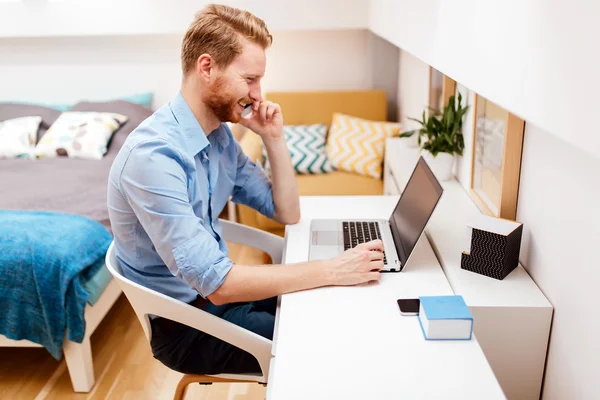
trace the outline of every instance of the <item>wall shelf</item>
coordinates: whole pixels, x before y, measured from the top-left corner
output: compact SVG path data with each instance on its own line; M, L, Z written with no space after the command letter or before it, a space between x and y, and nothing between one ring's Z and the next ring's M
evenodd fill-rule
M600 64L600 58L590 51L594 44L592 38L600 36L600 26L595 18L600 12L600 2L527 2L496 0L485 1L471 0L453 1L371 0L369 11L369 30L440 71L462 85L492 101L530 124L537 126L595 157L600 158L600 137L589 125L589 119L600 107L600 79L596 79Z

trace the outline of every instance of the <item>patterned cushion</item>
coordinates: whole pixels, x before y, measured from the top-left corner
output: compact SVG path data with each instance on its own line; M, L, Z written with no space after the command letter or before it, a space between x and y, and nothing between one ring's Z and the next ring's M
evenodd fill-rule
M127 116L115 113L89 112L78 112L70 111L63 113L52 125L38 143L36 147L36 153L38 157L46 157L67 156L71 158L79 158L101 160L107 150L107 146L114 132L124 123L128 120Z
M327 126L323 124L316 124L312 125L296 125L284 126L283 132L290 155L293 166L297 174L318 174L331 172L333 169L327 157L325 149L325 140L327 132ZM270 166L264 145L262 150L265 170L270 176L271 173Z
M5 158L35 158L35 145L37 138L38 129L42 120L42 116L25 117L15 118L0 122L0 159Z
M398 134L401 128L401 123L371 121L339 113L334 113L327 143L327 154L331 163L335 169L359 174L381 180L385 142L386 138Z

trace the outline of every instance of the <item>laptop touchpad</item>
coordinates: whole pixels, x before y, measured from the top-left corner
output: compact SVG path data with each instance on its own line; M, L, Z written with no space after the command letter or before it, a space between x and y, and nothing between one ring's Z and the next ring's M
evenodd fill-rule
M312 245L329 246L337 246L339 238L339 231L314 231L312 235Z

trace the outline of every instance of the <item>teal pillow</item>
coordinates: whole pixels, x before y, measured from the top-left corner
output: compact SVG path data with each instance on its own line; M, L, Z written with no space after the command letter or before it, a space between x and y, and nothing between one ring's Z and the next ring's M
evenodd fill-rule
M286 142L294 169L297 174L320 174L334 171L326 153L326 142L327 126L323 124L314 124L312 125L294 125L284 126L283 131ZM264 145L262 150L264 162L264 169L270 176L271 170Z
M55 105L51 104L50 105L46 105L47 107L52 108L58 110L62 112L66 111L72 107L72 105L70 104L59 104Z
M145 93L132 95L104 101L121 100L128 101L132 103L140 105L151 110L153 95L152 91L148 93ZM8 100L2 102L17 104L24 104L42 106L52 108L57 110L63 112L68 110L76 104L57 104L35 103L20 101L12 101ZM102 101L100 100L92 100L95 102Z
M153 93L149 92L151 93L146 93L134 95L129 96L118 99L119 100L123 100L128 101L132 103L138 104L150 109L152 105Z
M0 103L29 105L34 106L35 106L51 108L62 112L66 111L74 105L68 104L51 104L40 102L32 102L16 100L12 100L8 99L10 100L1 100Z

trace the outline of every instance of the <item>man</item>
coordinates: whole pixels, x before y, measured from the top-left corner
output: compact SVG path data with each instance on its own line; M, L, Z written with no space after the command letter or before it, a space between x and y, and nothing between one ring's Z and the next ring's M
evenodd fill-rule
M234 202L247 205L283 224L295 224L300 218L299 199L292 165L282 132L283 118L279 105L262 99L260 82L265 72L265 51L273 41L263 21L247 12L224 6L208 5L198 14L184 37L182 48L182 87L173 100L159 109L131 133L112 166L108 188L108 206L117 257L126 277L138 283L216 315L270 339L273 334L276 295L328 285L353 285L378 280L383 266L382 243L377 241L349 250L332 260L311 262L285 266L278 265L256 266L234 264L227 256L227 246L222 237L218 218L230 195ZM152 347L154 356L164 364L179 372L203 374L259 372L258 362L250 354L202 332L164 318L154 318L152 322ZM261 136L272 166L272 180L245 155L227 127L226 121L238 122ZM252 115L242 118L241 114L246 104L252 104Z

